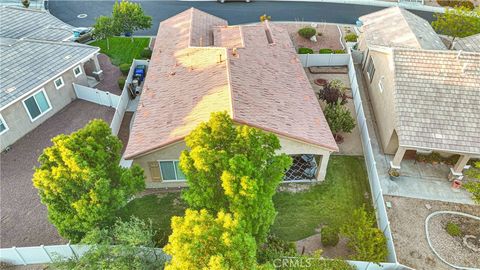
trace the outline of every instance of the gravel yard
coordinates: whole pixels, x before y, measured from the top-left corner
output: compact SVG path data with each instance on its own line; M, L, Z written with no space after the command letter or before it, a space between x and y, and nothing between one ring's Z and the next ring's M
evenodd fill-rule
M307 27L313 27L310 23L299 22L297 23L274 23L283 27L288 31L294 45L297 50L301 47L304 47L313 49L315 53L318 53L320 49L328 48L334 50L340 50L344 49L340 40L340 36L341 26L337 26L336 24L316 24L317 33L321 33L321 36L317 35L317 42L314 42L308 39L303 38L297 33L300 28Z
M51 138L62 133L68 134L82 127L89 121L95 118L100 118L110 123L115 109L80 100L75 100L70 104L12 145L10 151L1 154L0 167L0 204L1 218L0 247L7 247L17 246L18 247L67 243L58 234L56 228L47 220L47 209L40 201L38 194L32 183L33 167L38 164L37 160L44 148L51 145Z
M441 257L453 265L474 268L480 268L480 254L464 245L463 240L465 235L469 235L475 237L472 239L468 238L469 244L477 248L480 243L480 221L470 218L449 214L440 214L432 217L429 221L428 228L431 242L433 247ZM453 224L458 224L464 234L455 237L448 234L445 228L449 222Z
M426 239L425 228L425 220L429 214L440 210L461 212L477 216L480 216L480 206L476 205L469 205L437 201L416 199L403 197L389 196L384 196L386 202L391 202L392 207L387 209L394 241L398 259L400 263L414 268L420 270L448 270L453 269L441 261L431 250ZM441 242L449 241L448 238L440 238L439 233L443 233L444 229L441 225L437 225L441 227L432 229L431 235L438 234L432 238L438 237ZM468 258L473 262L476 256ZM434 221L433 217L430 221ZM438 247L438 242L435 243Z

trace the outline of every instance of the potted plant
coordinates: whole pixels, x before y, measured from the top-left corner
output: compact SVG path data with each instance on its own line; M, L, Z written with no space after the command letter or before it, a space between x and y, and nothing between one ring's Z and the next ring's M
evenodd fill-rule
M400 175L400 173L398 169L394 168L390 168L388 172L389 175L391 180L397 180Z

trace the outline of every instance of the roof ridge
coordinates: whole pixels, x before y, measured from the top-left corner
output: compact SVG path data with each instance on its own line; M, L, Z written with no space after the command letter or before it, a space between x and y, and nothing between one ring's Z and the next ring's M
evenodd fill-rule
M2 6L2 8L8 9L12 9L24 11L40 13L48 14L52 15L47 11L46 11L38 9L32 9L20 7L10 6Z
M99 50L99 48L97 47L79 43L73 42L57 41L47 40L28 38L20 38L22 39L18 39L15 43L26 42L42 43L46 44L50 44L66 46L73 47L91 48L95 48Z

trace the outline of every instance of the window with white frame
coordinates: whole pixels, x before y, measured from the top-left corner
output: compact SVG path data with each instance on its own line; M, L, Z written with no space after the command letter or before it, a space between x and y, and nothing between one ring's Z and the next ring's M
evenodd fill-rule
M383 93L384 89L384 76L382 76L379 81L378 84L379 89L380 93Z
M373 78L375 71L375 67L373 61L373 60L370 56L368 63L367 64L367 73L370 81L374 80L373 79Z
M56 79L55 78L54 82L56 89L59 89L64 86L64 82L62 77L60 77Z
M75 77L77 77L81 75L82 74L82 70L80 66L81 65L77 66L73 69L73 70Z
M0 113L0 135L4 133L9 129L2 115Z
M31 121L33 121L37 119L43 115L50 110L51 110L51 105L45 92L44 89L40 90L23 101L23 103L30 117Z
M161 160L163 161L159 161L160 166L160 170L161 176L163 181L168 181L185 180L186 178L185 176L179 167L179 161L177 160Z

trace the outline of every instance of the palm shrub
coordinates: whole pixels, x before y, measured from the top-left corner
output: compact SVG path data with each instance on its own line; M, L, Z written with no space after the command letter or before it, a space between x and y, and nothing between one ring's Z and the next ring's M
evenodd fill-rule
M353 260L375 262L377 263L385 261L387 257L388 253L386 245L386 239L381 230L376 227L376 221L374 215L367 212L364 206L353 211L350 221L341 228L341 233L348 238L348 247L355 253L349 258Z
M324 101L328 104L335 104L339 102L342 106L343 105L347 103L347 100L346 89L343 83L339 80L333 80L328 83L320 93L319 95L320 99Z
M316 33L316 29L311 27L305 27L300 29L299 28L298 34L303 37L307 39L310 39L311 37L315 36Z

